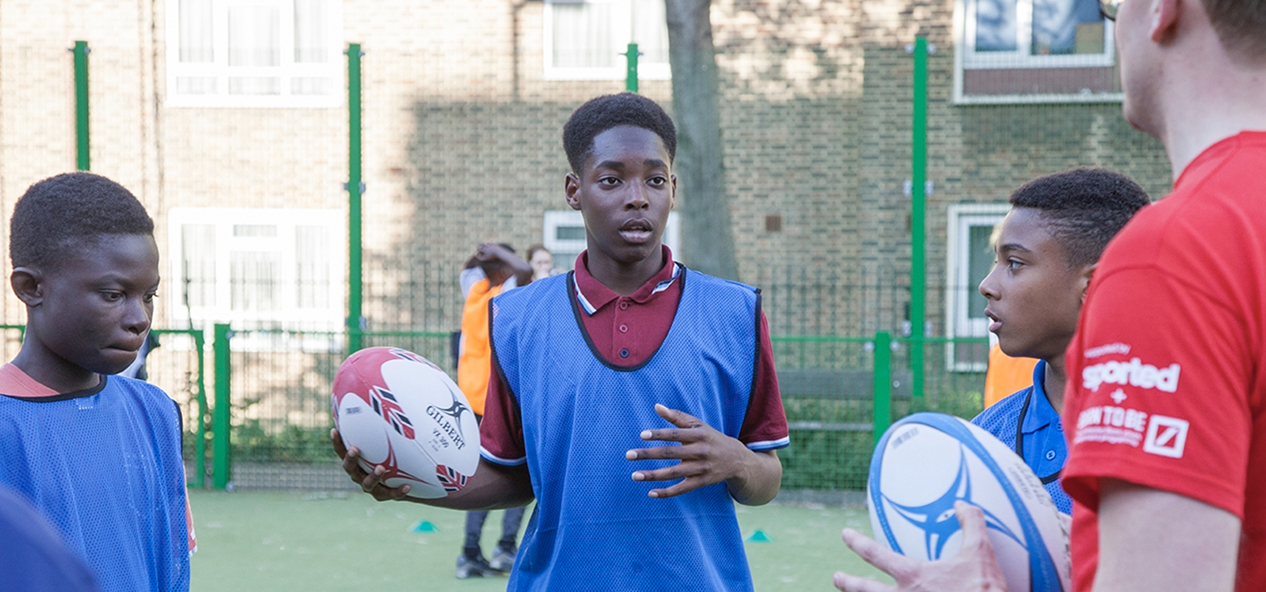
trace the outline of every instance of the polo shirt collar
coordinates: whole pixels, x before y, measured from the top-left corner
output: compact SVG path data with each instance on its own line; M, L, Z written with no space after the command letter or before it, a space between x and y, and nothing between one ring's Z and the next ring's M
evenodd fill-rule
M1035 366L1033 373L1033 395L1028 404L1028 408L1021 429L1026 434L1038 432L1059 419L1059 415L1053 408L1047 396L1043 385L1045 374L1046 362L1040 360Z
M574 275L576 295L581 308L590 316L606 305L618 299L619 295L594 278L587 270L587 249L577 257ZM644 304L655 296L669 288L681 274L682 267L673 260L671 250L665 245L661 245L665 264L661 269L628 298L639 304Z

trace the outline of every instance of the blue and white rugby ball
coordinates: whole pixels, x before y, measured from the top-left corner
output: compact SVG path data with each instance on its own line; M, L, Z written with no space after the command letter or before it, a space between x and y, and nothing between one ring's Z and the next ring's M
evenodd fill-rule
M983 509L989 535L1010 592L1066 592L1071 590L1067 527L1040 481L1019 456L986 431L959 418L939 413L918 413L897 421L883 436L875 450L870 467L868 490L868 504L875 538L890 549L910 557L931 560L952 556L960 550L962 532L952 506L960 499Z

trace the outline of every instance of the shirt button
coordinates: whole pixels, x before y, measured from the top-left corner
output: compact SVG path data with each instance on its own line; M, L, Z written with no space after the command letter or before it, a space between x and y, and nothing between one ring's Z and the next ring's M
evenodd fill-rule
M1050 461L1055 459L1056 455L1055 451L1051 450L1046 452L1045 456L1046 460Z
M623 358L627 358L629 355L629 350L627 349L621 349L619 353L619 355Z
M627 333L628 329L627 325L620 325L618 330L622 333Z
M629 307L628 302L620 302L618 307L622 310L625 310Z

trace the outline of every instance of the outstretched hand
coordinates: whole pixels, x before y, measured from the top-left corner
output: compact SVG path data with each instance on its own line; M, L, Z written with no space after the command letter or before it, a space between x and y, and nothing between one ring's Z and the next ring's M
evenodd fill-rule
M336 428L330 431L331 442L335 452L342 460L342 467L352 480L362 487L363 492L371 494L378 501L386 501L404 499L411 488L408 484L395 488L389 488L381 482L386 470L382 465L376 465L371 473L366 471L360 466L360 451L355 447L347 448Z
M648 493L651 498L665 498L679 495L730 479L745 477L755 454L739 441L720 432L690 414L656 403L656 413L677 427L645 430L639 435L643 441L679 442L681 446L661 446L628 450L625 458L632 461L674 459L682 461L671 466L653 470L638 470L631 475L634 481L664 481L678 479L683 480L666 488L653 489Z
M953 508L962 528L962 545L959 552L954 556L931 562L906 557L885 548L874 540L851 529L845 529L841 535L845 544L867 562L892 576L896 582L895 586L839 572L833 578L834 587L845 592L959 592L976 591L1006 592L1007 586L986 531L984 513L977 507L959 500Z

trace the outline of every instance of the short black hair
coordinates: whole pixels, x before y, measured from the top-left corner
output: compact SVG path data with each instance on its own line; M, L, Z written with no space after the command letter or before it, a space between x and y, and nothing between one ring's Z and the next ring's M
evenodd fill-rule
M626 92L596 97L586 102L571 115L563 129L563 144L573 173L579 173L592 152L594 138L603 132L615 127L628 125L645 129L659 136L668 152L670 164L674 159L677 143L676 130L672 120L661 106L650 99L635 93Z
M52 268L66 259L70 252L110 235L153 235L154 224L144 207L130 191L108 178L88 172L76 172L57 175L32 184L15 205L10 226L10 259L13 267Z
M1100 168L1077 168L1032 180L1015 191L1008 200L1015 207L1039 210L1046 227L1063 249L1069 267L1077 267L1096 263L1109 242L1125 225L1137 211L1150 203L1150 198L1140 186L1127 176Z

